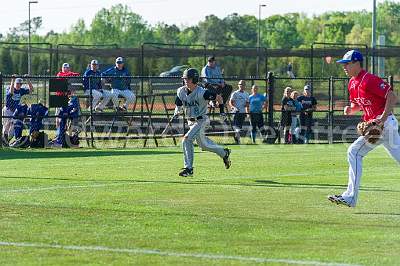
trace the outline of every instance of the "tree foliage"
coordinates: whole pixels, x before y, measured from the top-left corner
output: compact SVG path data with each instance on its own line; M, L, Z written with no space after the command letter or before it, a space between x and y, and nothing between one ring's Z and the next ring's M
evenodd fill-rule
M139 47L144 42L161 43L194 44L204 44L209 48L226 46L245 47L256 47L259 29L261 46L269 48L308 48L314 42L347 43L364 43L369 45L371 41L371 13L367 11L347 12L328 12L318 15L308 16L301 13L293 13L271 16L259 21L257 17L249 15L241 15L234 13L222 18L210 14L196 25L188 27L159 23L153 26L148 24L140 15L135 13L127 5L117 4L108 9L104 8L98 11L90 24L86 25L83 19L78 19L67 32L58 33L51 31L43 35L37 33L42 24L42 17L34 17L31 22L32 41L52 43L54 47L58 44L63 43L93 45L116 44L120 47ZM385 1L378 4L378 12L377 27L378 35L385 35L387 45L400 45L400 4L392 1ZM149 74L156 75L177 64L190 64L196 67L201 67L203 63L203 58L159 58L146 60L145 67ZM234 75L254 75L256 58L228 58L222 59L227 74ZM0 55L0 70L4 73L13 71L22 73L26 69L25 54L15 54L7 49L2 49ZM292 62L297 75L308 75L308 60L299 58L274 58L269 60L269 69L284 74L284 68L288 62ZM10 29L9 32L0 34L0 40L4 42L27 42L27 30L28 20L18 26ZM41 74L45 72L50 59L38 54L33 59L33 73ZM85 65L90 58L83 56L78 57L68 56L63 58L81 66L76 70L83 70ZM133 73L137 74L140 64L138 59L128 61ZM391 74L398 74L400 67L394 63L389 64ZM109 59L104 59L108 64L112 64L113 59L111 55ZM318 74L323 74L323 70L317 69Z

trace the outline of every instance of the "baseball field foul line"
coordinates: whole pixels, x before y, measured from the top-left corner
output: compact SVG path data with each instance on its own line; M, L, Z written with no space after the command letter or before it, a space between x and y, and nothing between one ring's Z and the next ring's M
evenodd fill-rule
M77 189L81 188L85 189L88 188L105 187L116 186L125 185L128 183L124 183L120 182L122 183L110 183L112 184L106 183L102 184L84 185L79 185L59 186L42 187L28 188L16 189L4 190L0 190L0 193L14 193L40 191L52 190L65 189ZM127 184L131 184L133 183L129 183Z
M221 255L214 254L192 253L187 253L163 251L157 250L133 248L134 249L120 248L114 248L102 246L86 246L64 245L53 245L41 243L8 242L0 241L0 246L23 247L37 248L54 249L74 250L83 251L98 251L122 253L136 254L151 255L168 256L173 257L184 257L205 259L214 260L231 260L252 262L261 263L280 263L300 265L334 266L357 266L354 264L333 263L325 262L300 260L282 259L278 259L254 257L237 256Z

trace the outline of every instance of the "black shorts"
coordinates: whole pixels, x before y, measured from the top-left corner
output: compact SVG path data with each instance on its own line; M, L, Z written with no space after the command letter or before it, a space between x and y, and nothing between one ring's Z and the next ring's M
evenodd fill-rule
M281 125L281 126L285 127L286 126L291 126L292 121L291 112L283 111L282 110Z
M216 93L217 94L221 95L223 99L223 103L226 103L229 99L233 89L231 85L227 84L223 87L217 84L213 84L207 83L205 84L205 88Z
M233 126L241 129L243 125L246 115L245 113L235 113L233 121Z
M264 126L264 118L262 113L250 113L250 120L251 126L252 126L254 130L256 127L261 128Z

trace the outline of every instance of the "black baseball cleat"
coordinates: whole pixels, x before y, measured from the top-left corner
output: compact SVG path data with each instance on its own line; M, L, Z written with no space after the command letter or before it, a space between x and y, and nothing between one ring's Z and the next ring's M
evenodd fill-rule
M223 156L223 161L225 165L225 168L228 169L230 168L231 164L230 157L229 159L231 151L231 150L227 148L224 149L224 150L226 153L224 157Z
M181 172L180 171L179 176L186 177L193 176L193 169L185 168L183 168Z
M328 195L328 200L332 202L332 203L336 203L337 205L341 204L339 205L344 205L350 207L351 207L350 203L349 203L340 195L330 195L329 197Z

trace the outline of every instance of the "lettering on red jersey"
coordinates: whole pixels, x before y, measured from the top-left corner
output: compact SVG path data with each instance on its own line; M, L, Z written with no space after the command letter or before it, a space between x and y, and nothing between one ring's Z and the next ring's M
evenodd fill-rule
M359 106L364 112L363 118L365 122L374 119L383 113L386 102L386 98L388 93L392 89L388 83L384 81L380 78L363 70L359 74L357 77L353 77L349 82L348 89L349 89L350 101Z

